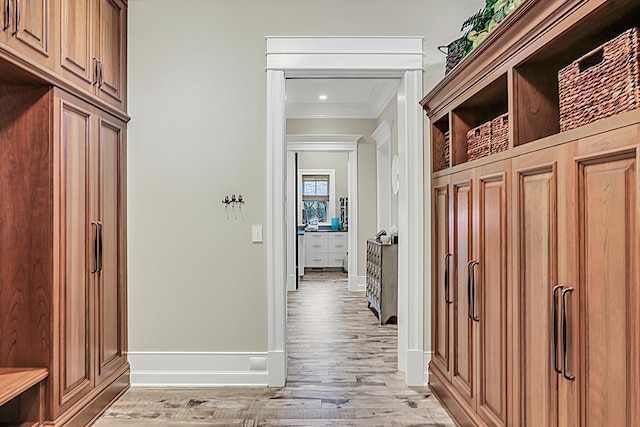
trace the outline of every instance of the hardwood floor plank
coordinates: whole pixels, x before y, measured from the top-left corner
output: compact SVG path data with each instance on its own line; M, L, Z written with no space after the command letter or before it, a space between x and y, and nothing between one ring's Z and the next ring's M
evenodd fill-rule
M231 387L196 389L131 388L96 422L95 426L152 426L161 424L165 426L350 426L417 426L450 427L454 424L427 387L406 387L402 374L397 372L397 325L379 325L377 317L368 309L364 292L348 292L346 274L338 272L312 272L305 275L298 291L288 293L288 379L285 388Z

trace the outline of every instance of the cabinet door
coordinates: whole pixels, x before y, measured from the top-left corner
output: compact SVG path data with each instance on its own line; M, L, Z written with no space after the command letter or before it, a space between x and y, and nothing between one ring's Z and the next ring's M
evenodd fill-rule
M566 425L597 426L627 426L640 425L640 385L639 379L640 341L639 336L640 314L638 214L639 189L638 172L637 128L632 132L621 130L579 142L569 166L575 175L572 183L577 199L575 217L571 224L577 245L573 287L574 291L566 296L568 337L567 374L575 379L566 382L566 392L560 405L576 405L577 411L568 411ZM603 146L609 149L602 153Z
M62 68L61 72L63 76L88 91L93 92L93 85L96 80L96 64L92 47L94 43L92 28L92 23L96 20L94 16L95 0L59 0L61 17L60 50L60 64Z
M91 271L96 269L94 249L97 236L89 217L89 152L91 116L89 111L66 102L61 102L59 117L60 135L57 158L59 182L59 237L60 243L56 266L60 270L53 275L59 278L60 282L57 287L59 294L59 322L60 340L57 370L54 370L54 417L58 414L57 409L65 410L89 392L94 385L93 366L90 353L93 343L91 331L93 326L91 315L93 309L92 302Z
M548 149L514 159L513 166L512 195L514 220L512 256L514 270L513 279L513 293L510 299L515 319L513 374L515 397L515 403L513 407L514 425L526 427L548 426L553 427L557 425L557 385L559 378L556 369L559 365L558 305L561 289L557 289L554 296L554 288L558 283L558 253L566 251L566 247L558 248L558 206L560 202L565 211L566 189L558 187L558 182L566 182L565 170L562 161L564 149Z
M477 328L477 373L478 377L477 410L480 416L491 425L506 425L507 405L507 362L508 348L507 343L508 329L507 306L507 227L508 209L506 198L509 183L510 161L492 163L479 169L475 196L474 213L476 224L474 229L477 248L474 259L479 264L471 266L472 282L472 309L474 321Z
M474 369L475 365L473 361L475 342L471 317L471 295L468 291L469 277L468 263L472 260L473 246L473 178L473 171L466 171L452 176L452 190L453 206L452 210L453 232L453 249L454 259L452 263L454 267L452 279L453 291L453 313L452 382L456 388L472 407L475 407L475 400L474 387L475 381Z
M125 80L126 60L126 44L127 8L121 0L98 0L98 23L95 34L98 43L96 56L100 61L100 66L98 84L98 95L103 99L124 110L126 84Z
M97 179L98 213L97 217L100 225L100 267L95 277L97 281L96 310L95 314L97 323L96 349L97 383L101 381L125 363L126 341L126 332L124 328L126 324L125 286L126 276L125 262L126 258L125 218L124 141L124 123L97 116L98 137L94 146L98 157Z
M451 304L453 292L451 288L451 268L455 259L450 251L450 233L449 229L450 219L450 212L449 177L434 179L432 195L433 193L433 223L432 238L433 250L432 271L433 275L432 286L432 331L433 349L432 368L438 369L442 375L450 379L450 348Z
M3 34L2 38L4 42L26 57L32 59L49 68L53 68L53 56L51 52L52 19L50 13L50 0L4 0L2 13L4 17Z

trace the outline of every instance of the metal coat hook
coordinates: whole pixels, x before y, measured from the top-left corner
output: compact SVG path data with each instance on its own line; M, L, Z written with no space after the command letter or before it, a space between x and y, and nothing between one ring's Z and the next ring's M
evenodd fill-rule
M243 221L244 221L244 216L242 210L242 205L246 202L240 194L237 198L235 194L232 194L231 197L227 196L221 201L225 206L226 216L227 214L227 220L231 219L228 212L229 205L231 205L232 211L235 219L237 220L237 216L235 208L236 204L238 205L238 210L240 214Z

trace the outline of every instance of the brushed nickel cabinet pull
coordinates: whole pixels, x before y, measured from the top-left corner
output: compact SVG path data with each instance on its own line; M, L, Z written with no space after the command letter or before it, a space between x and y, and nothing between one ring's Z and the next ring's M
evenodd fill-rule
M573 288L567 288L562 291L562 319L563 323L562 330L563 352L563 374L564 378L572 382L576 378L572 375L568 375L567 372L567 328L566 305L566 294L573 292Z
M445 298L445 303L450 304L454 302L450 298L450 289L449 266L449 260L452 255L453 254L449 253L444 256L444 278Z
M558 305L557 296L557 292L562 289L563 289L563 285L558 285L553 288L552 297L552 333L553 353L554 369L557 373L561 374L563 372L558 365L558 359L557 355L558 349L558 322L557 303Z

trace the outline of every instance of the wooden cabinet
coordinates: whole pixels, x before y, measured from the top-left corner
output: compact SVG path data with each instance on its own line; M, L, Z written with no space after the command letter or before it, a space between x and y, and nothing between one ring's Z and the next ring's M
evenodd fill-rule
M124 123L72 97L62 94L56 100L56 133L60 139L54 145L58 150L59 181L61 220L59 239L64 252L60 252L60 315L61 341L59 359L60 371L55 406L61 412L70 408L89 393L109 380L113 381L113 375L126 366L126 297L125 190L125 142Z
M118 108L125 110L126 94L126 39L127 7L121 0L59 0L60 4L61 23L60 46L60 71L63 76L81 88L94 94Z
M13 309L0 309L0 327L9 333L0 335L0 367L47 368L49 375L46 382L45 419L49 425L86 425L115 397L127 388L129 367L126 357L126 166L125 123L60 90L47 87L0 86L0 96L5 106L0 123L0 132L3 137L0 171L1 197L11 208L0 211L0 250L14 255L3 259L0 275L2 302Z
M640 271L640 240L638 236L640 181L637 171L640 154L640 109L560 132L558 70L631 26L640 26L640 2L571 1L563 2L526 1L421 101L431 120L432 173L432 350L429 382L436 395L460 425L568 426L632 426L640 424ZM466 132L498 114L509 115L509 149L471 162L466 155ZM445 151L451 152L451 162L446 162Z
M434 299L434 348L433 369L442 380L451 384L457 397L488 423L506 426L507 388L508 322L506 316L507 292L507 223L508 213L506 201L509 166L508 162L500 162L476 171L470 170L434 180L433 202L434 212L434 264L443 266L435 268Z
M54 65L53 45L54 23L52 12L57 0L2 0L3 27L0 36L0 41L18 54L48 68L53 69Z
M397 244L383 244L375 240L367 240L367 249L366 286L366 295L369 307L374 309L381 325L397 321L397 279L398 277Z

